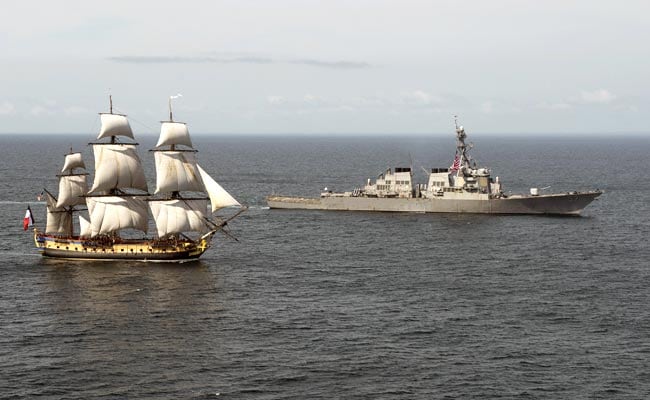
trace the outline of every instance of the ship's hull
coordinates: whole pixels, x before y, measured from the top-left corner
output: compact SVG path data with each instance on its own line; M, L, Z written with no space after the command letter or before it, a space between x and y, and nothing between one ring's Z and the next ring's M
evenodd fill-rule
M161 262L184 262L198 259L210 246L211 236L197 241L184 240L170 241L162 241L150 239L135 240L127 239L118 239L88 240L76 237L68 238L43 234L36 231L34 237L36 246L44 257L86 260L123 260Z
M536 196L514 196L498 198L480 198L478 194L475 198L383 198L340 196L330 196L315 198L268 196L267 201L270 208L281 209L301 209L324 210L355 211L406 212L431 213L466 213L489 214L537 214L560 215L579 215L581 211L597 197L601 195L601 191L590 191L592 192L540 195Z

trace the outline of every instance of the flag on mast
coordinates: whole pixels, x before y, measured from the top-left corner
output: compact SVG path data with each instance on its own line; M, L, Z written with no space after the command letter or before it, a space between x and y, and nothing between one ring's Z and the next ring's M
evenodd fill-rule
M28 205L23 222L24 231L28 229L28 227L33 226L35 222L31 211L31 209Z
M451 172L455 172L459 170L460 168L460 164L461 164L459 155L457 154L456 153L452 166L451 165L450 170Z

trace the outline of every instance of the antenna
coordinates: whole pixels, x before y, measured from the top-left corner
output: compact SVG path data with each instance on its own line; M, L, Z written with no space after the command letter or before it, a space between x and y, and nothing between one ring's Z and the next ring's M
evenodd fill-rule
M109 109L111 114L113 113L113 109L112 96L113 95L109 94Z

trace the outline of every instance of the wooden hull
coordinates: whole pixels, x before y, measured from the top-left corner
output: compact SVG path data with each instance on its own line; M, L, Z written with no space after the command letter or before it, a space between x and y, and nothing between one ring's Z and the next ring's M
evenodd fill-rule
M210 246L212 234L195 241L188 240L162 241L151 239L132 240L134 239L106 238L99 240L93 240L76 237L69 238L43 234L35 230L34 238L36 246L44 257L86 260L122 260L156 262L184 262L198 259Z

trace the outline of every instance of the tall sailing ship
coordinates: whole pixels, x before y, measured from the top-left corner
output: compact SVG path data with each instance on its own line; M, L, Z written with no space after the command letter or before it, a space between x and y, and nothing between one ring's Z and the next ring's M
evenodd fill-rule
M59 177L58 198L45 189L47 216L45 231L34 228L34 242L43 256L76 259L163 261L184 261L198 259L211 245L214 235L225 228L226 224L246 209L214 180L198 163L186 123L173 121L170 97L169 104L169 120L162 122L159 139L152 152L155 160L156 176L156 188L153 196L149 192L141 161L137 153L135 139L126 115L113 113L112 98L109 97L110 104L109 113L100 113L101 128L96 142L91 143L95 159L95 172L92 187L88 188L85 166L81 153L73 152L65 156L64 165ZM212 214L225 207L239 207L238 211L226 219L217 217ZM154 218L157 236L146 237L149 225L149 213ZM79 233L74 231L74 218L78 219ZM124 138L132 139L125 143Z

